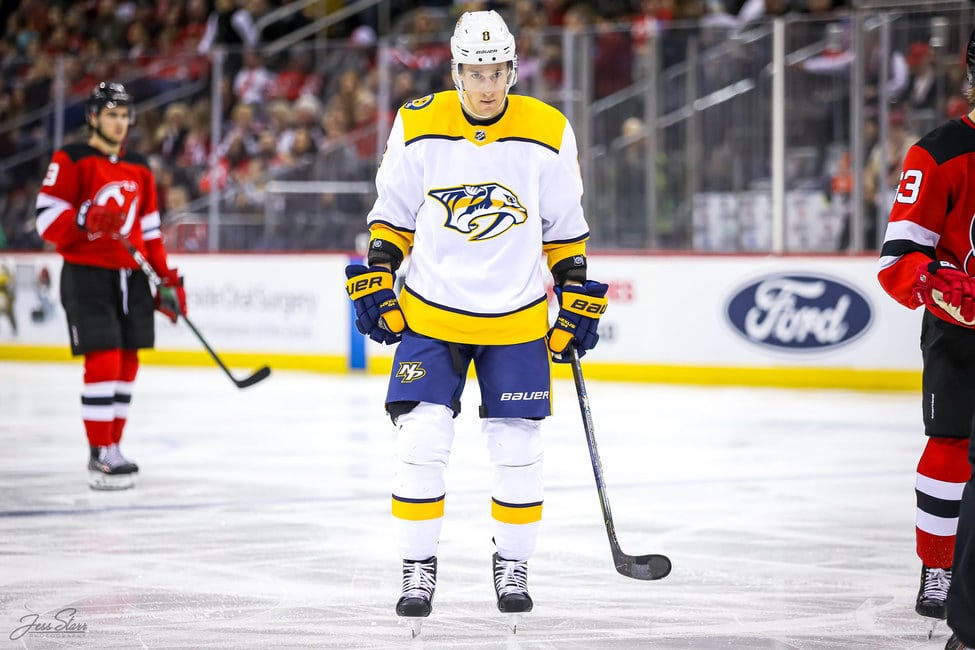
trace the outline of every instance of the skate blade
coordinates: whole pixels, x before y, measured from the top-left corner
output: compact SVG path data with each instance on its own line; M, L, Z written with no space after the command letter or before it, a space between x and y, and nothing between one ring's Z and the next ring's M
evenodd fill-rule
M124 490L134 487L135 482L133 474L115 475L107 475L101 472L90 471L88 483L90 488L95 490L108 491Z
M517 634L518 627L521 622L523 614L521 613L510 613L505 615L507 622L512 634Z
M403 617L406 623L410 630L411 635L411 639L415 639L420 635L421 631L422 621L424 619L417 617Z
M942 621L939 619L930 619L928 623L928 628L927 637L930 641L933 637L938 625Z

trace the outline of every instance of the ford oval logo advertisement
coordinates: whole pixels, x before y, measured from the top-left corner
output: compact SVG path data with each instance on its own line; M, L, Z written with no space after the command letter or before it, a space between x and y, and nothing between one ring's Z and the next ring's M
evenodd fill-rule
M728 303L726 313L731 324L738 333L750 342L772 348L790 351L815 351L836 347L850 342L865 332L872 320L872 309L866 298L856 289L840 281L819 275L795 275L768 276L757 280L738 290Z

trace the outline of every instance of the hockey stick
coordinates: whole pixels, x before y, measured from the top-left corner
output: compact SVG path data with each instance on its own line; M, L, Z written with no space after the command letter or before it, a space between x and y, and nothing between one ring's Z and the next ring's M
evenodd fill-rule
M637 556L629 555L623 552L618 542L609 502L604 483L602 469L595 438L595 433L588 396L583 377L580 359L576 347L570 344L569 349L574 380L581 411L583 423L603 517L615 566L619 573L628 577L641 580L657 580L665 577L670 573L672 566L669 557L659 554L650 554Z
M177 314L190 328L219 367L238 388L245 388L253 385L267 378L271 372L270 368L266 365L260 368L250 375L242 379L235 378L229 369L186 315L181 313ZM162 280L139 250L128 240L128 239L120 238L133 259L156 287L158 291L162 284Z

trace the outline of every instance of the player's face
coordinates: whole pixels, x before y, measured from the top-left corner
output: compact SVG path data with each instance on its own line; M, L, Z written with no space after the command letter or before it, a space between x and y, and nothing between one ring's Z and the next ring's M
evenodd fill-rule
M496 116L503 109L509 72L507 63L493 64L463 65L460 70L459 75L463 84L465 105L474 115L486 119Z
M107 107L101 110L97 117L98 125L101 132L106 136L116 142L120 142L125 139L129 126L129 107L125 106L117 106L115 107Z

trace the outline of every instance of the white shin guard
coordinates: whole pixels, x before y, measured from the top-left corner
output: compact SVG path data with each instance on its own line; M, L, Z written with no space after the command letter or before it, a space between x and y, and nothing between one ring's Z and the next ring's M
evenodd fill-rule
M488 418L483 421L482 426L494 471L492 495L496 501L509 504L522 504L541 503L543 499L543 447L540 430L540 421L517 418ZM540 522L515 524L494 520L494 538L499 556L511 560L527 560L534 551Z
M398 417L395 450L393 494L403 499L435 499L445 495L444 473L447 467L454 434L452 411L446 406L420 402L413 410ZM401 551L404 559L422 560L436 555L443 518L437 517L432 519L414 520L397 518L396 522Z

